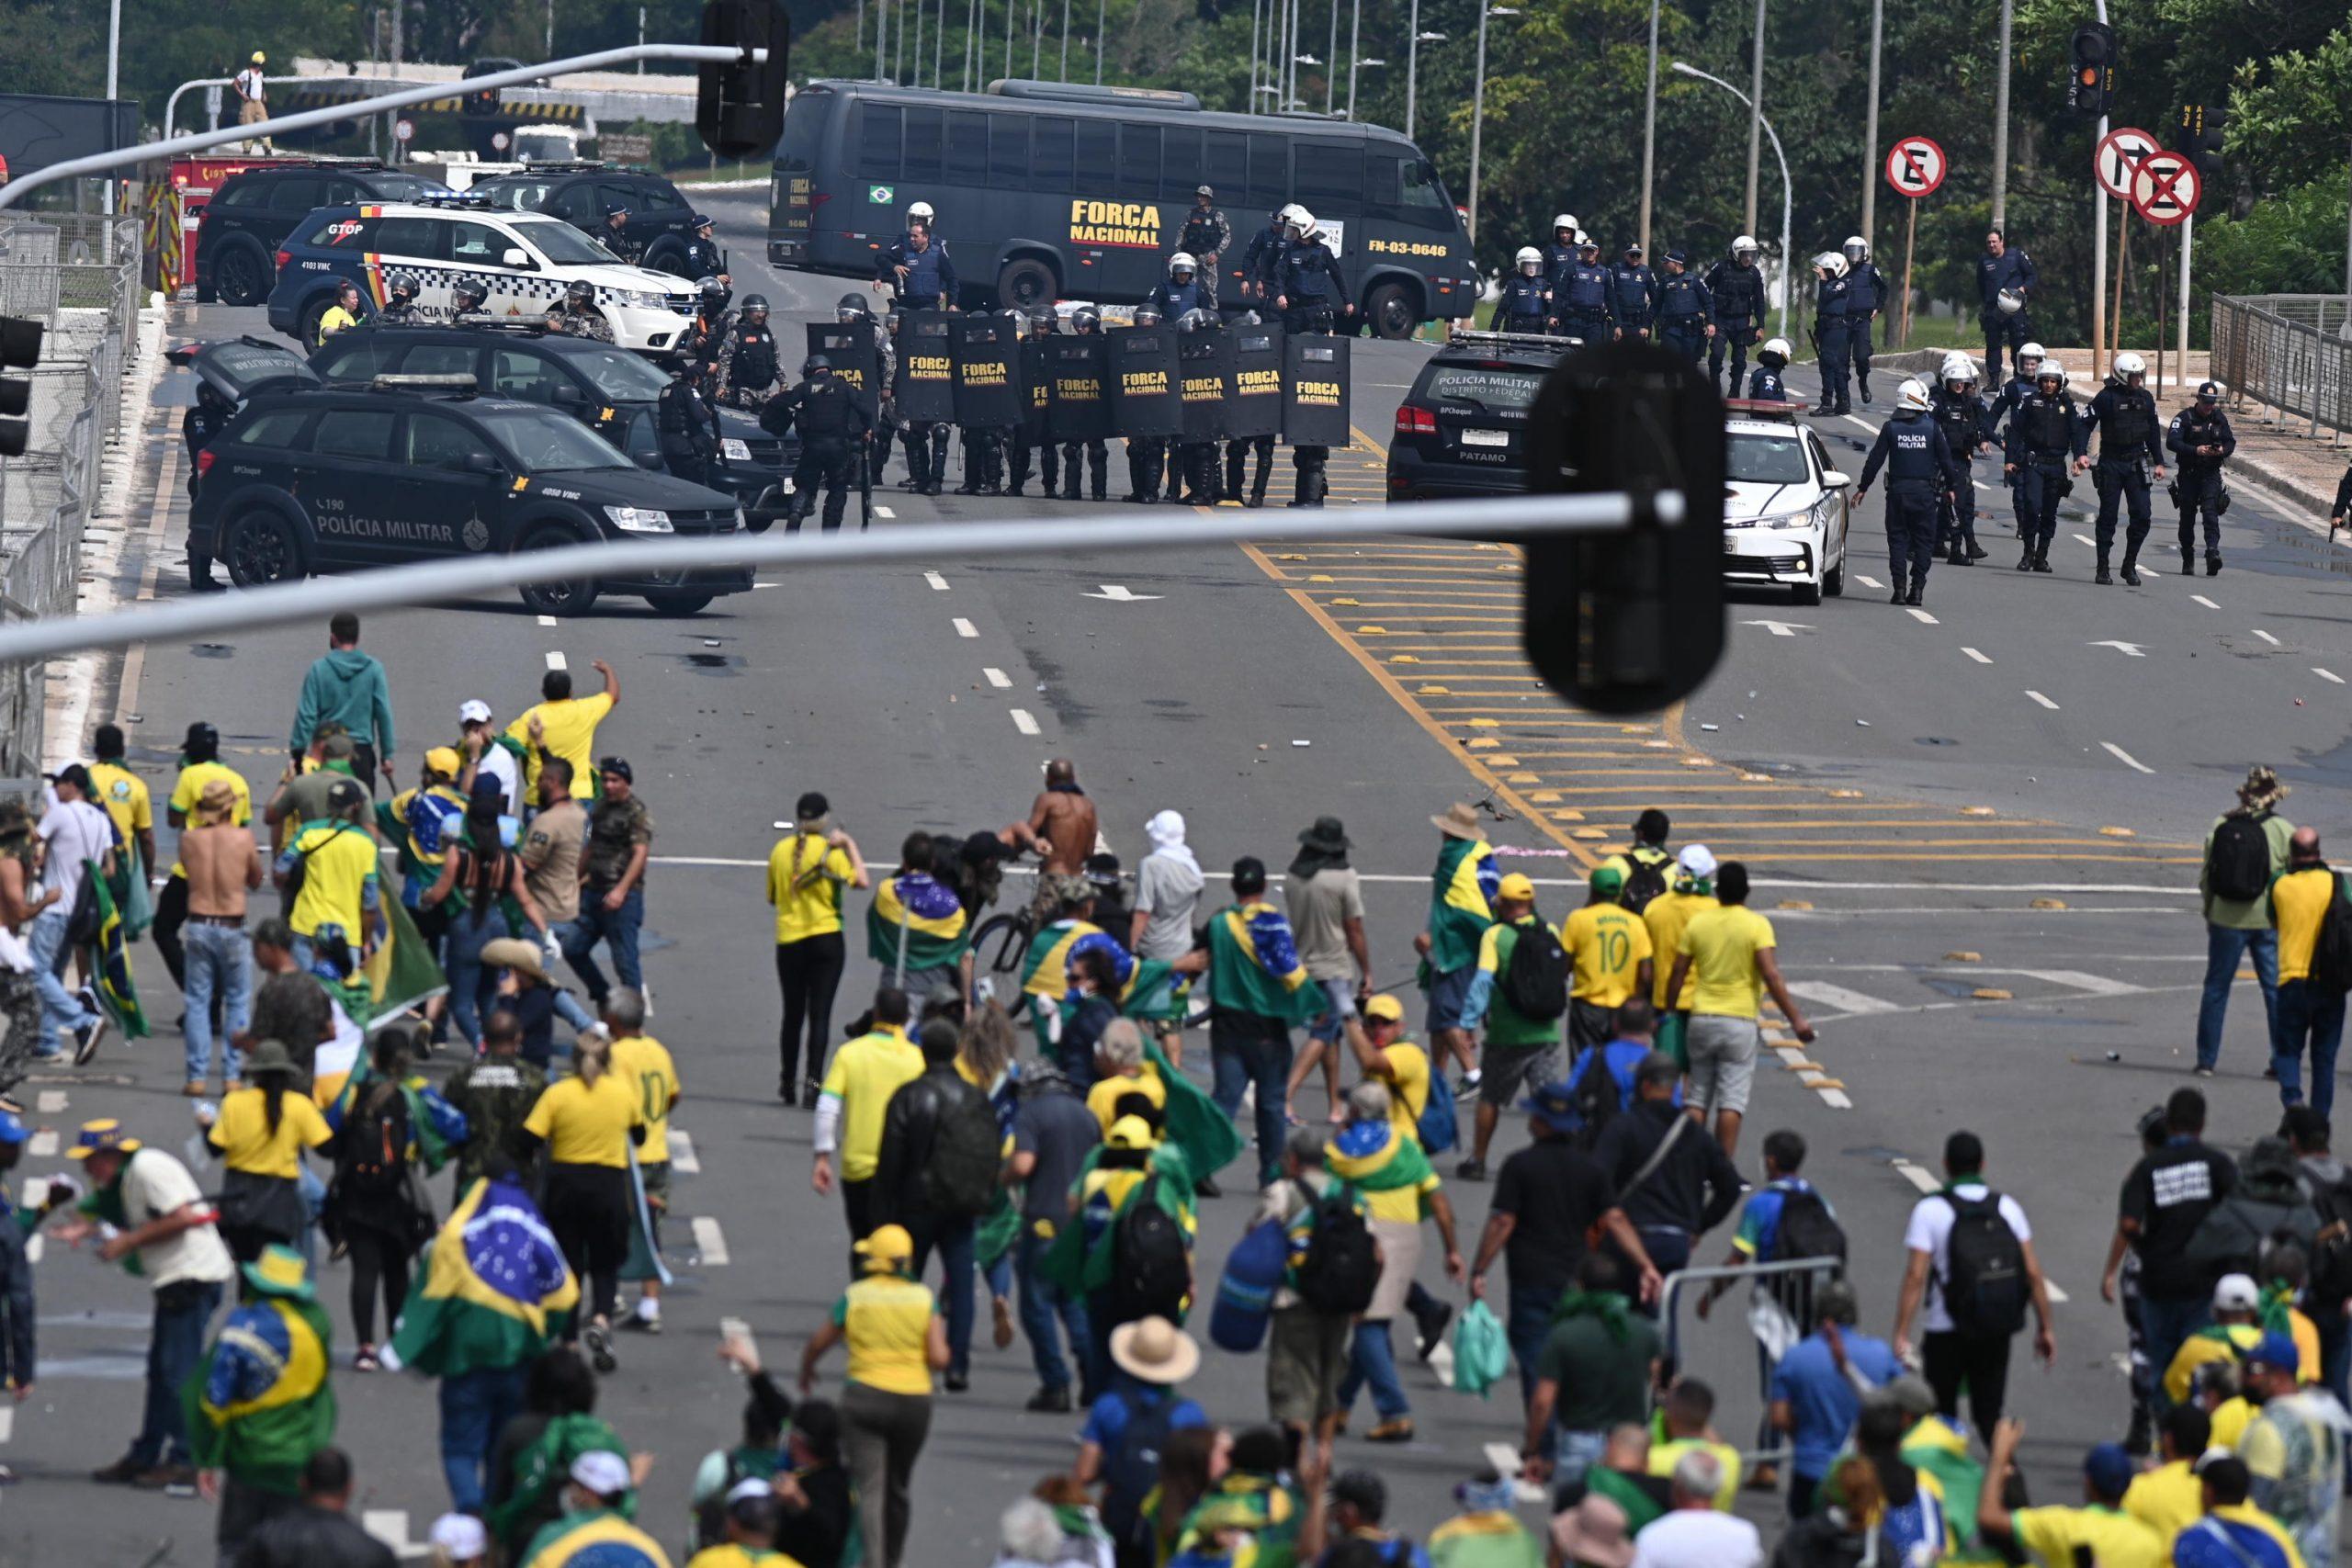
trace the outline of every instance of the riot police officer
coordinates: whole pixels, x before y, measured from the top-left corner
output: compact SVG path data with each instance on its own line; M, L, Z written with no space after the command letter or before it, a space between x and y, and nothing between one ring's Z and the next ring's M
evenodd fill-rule
M1193 254L1181 250L1170 257L1166 276L1150 290L1144 301L1157 310L1163 320L1181 322L1193 310L1214 307L1214 298L1199 280L1199 266Z
M2167 432L2166 446L2178 461L2174 491L2179 516L2178 533L2183 575L2191 575L2197 520L2202 515L2207 574L2217 575L2222 563L2218 547L2220 516L2229 502L2221 470L2233 453L2236 439L2220 403L2221 387L2209 379L2199 386L2193 405L2175 416Z
M1131 488L1126 502L1155 505L1160 499L1160 487L1168 464L1170 440L1166 437L1129 437L1125 439ZM1133 326L1143 327L1162 324L1158 309L1148 301L1136 307L1131 318Z
M1251 436L1234 437L1226 442L1222 495L1250 509L1262 508L1270 479L1275 437L1272 433ZM1246 496L1242 486L1249 456L1255 449L1254 477ZM1257 311L1244 312L1235 324L1239 327L1255 327L1261 324Z
M1854 500L1860 503L1883 465L1889 475L1885 516L1893 585L1891 603L1918 607L1922 603L1925 579L1933 561L1939 499L1948 501L1969 482L1963 468L1954 459L1937 421L1929 417L1928 389L1917 379L1905 379L1899 389L1895 414L1883 426L1864 465Z
M906 486L911 493L935 496L942 493L950 426L945 423L906 418L900 426L910 473ZM889 330L894 336L903 330L904 313L894 310L889 315ZM889 360L895 377L895 351Z
M1985 338L1985 371L1991 387L1997 390L2002 384L2001 355L2004 346L2022 345L2031 334L2028 308L2039 277L2030 256L2021 249L2010 247L2002 230L1989 230L1986 236L1985 254L1977 260L1976 279L1980 296L1980 321Z
M1870 259L1868 240L1858 234L1847 238L1841 250L1847 263L1849 355L1859 396L1866 406L1872 402L1869 383L1872 352L1871 323L1886 306L1888 288L1883 276Z
M1195 188L1193 208L1188 212L1178 240L1179 250L1196 258L1202 288L1206 298L1206 309L1216 310L1221 257L1232 241L1231 226L1223 212L1216 207L1214 188L1204 183Z
M825 491L821 525L823 532L837 531L842 519L854 471L852 462L862 460L864 442L871 428L867 414L854 391L832 376L830 363L823 355L811 355L803 363L801 381L772 399L760 416L763 427L780 436L797 425L801 437L801 457L794 476L794 492L786 517L786 532L796 532L814 504L820 488Z
M197 389L197 401L183 416L182 434L187 451L188 475L186 487L191 499L197 494L199 478L198 457L233 417L233 406L209 383L199 380ZM211 557L197 553L191 546L188 560L188 571L192 589L197 592L216 592L221 587L211 576Z
M1080 500L1080 457L1083 451L1091 478L1090 492L1091 500L1099 502L1107 499L1107 444L1100 438L1062 443L1061 451L1063 479L1062 500L1073 501ZM1072 313L1071 327L1074 335L1090 336L1100 333L1099 318L1092 310L1080 310Z
M488 297L487 286L479 277L466 276L453 284L451 289L451 319L453 323L461 324L483 312Z
M608 203L605 208L605 227L599 238L607 249L621 261L635 264L640 259L641 247L629 233L630 209L623 205Z
M848 292L837 301L837 323L843 325L863 325L876 345L877 384L876 390L876 438L872 441L868 474L870 485L882 483L892 434L904 434L896 416L895 386L897 314L893 312L887 328L876 321L863 297Z
M1556 292L1563 275L1577 262L1579 232L1577 220L1573 214L1560 213L1552 221L1550 241L1540 252L1545 284Z
M1060 447L1040 433L1035 442L1031 439L1033 425L1038 422L1034 414L1015 427L1012 437L1009 494L1022 496L1031 470L1034 452L1041 479L1041 496L1053 499L1058 486ZM1030 318L1028 324L1032 342L1041 342L1053 336L1056 317L1049 311L1041 311ZM1034 400L1039 389L1028 385L1024 377L1024 392ZM1043 403L1035 403L1032 408L1042 409Z
M1548 331L1552 321L1552 290L1542 276L1543 254L1533 246L1521 246L1515 254L1515 272L1505 279L1493 318L1497 328L1512 333L1541 335Z
M2086 426L2065 389L2067 376L2063 367L2047 359L2037 368L2035 388L2018 403L2006 429L2005 471L2018 479L2024 509L2018 515L2024 548L2016 570L2048 573L2047 549L2054 534L2057 507L2070 489L2069 464L2086 451Z
M2127 352L2114 355L2106 386L2091 400L2085 417L2086 431L2098 430L2101 441L2093 479L2100 502L2096 530L2098 584L2110 584L2109 554L2120 503L2128 502L2129 522L2120 576L2128 585L2137 585L2136 558L2151 525L2150 473L2159 481L2166 477L2159 433L2162 423L2152 394L2145 389L2145 364L2139 355ZM2086 455L2076 459L2077 472L2092 465Z
M893 285L899 308L909 310L955 310L959 287L956 270L944 246L937 244L926 224L915 223L906 238L885 250L877 259L876 286Z
M910 205L906 217L906 226L899 238L899 243L910 246L914 229L919 227L930 232L935 244L941 249L944 250L944 242L938 237L934 209L929 202L918 199Z
M1354 314L1355 306L1348 300L1335 254L1320 238L1313 215L1295 203L1286 209L1285 243L1278 268L1279 283L1274 303L1283 313L1286 332L1329 334L1334 331L1337 316Z
M727 308L730 291L716 276L704 276L697 280L697 299L695 315L678 339L682 355L704 366L706 377L715 379L726 343L733 325L733 317Z
M1844 255L1826 251L1815 258L1816 287L1815 337L1822 385L1815 415L1843 414L1850 412L1847 381L1849 340L1849 293Z
M1216 505L1220 498L1219 446L1215 439L1173 438L1166 499L1190 505ZM1179 332L1186 334L1224 330L1218 318L1206 309L1196 309L1178 320Z
M2013 358L2015 374L1992 395L1990 418L1996 428L2014 416L2017 408L2035 390L2038 375L2046 354L2039 342L2028 342L2017 347ZM2023 533L2030 510L2025 498L2022 474L2007 477L2018 532Z
M708 466L718 454L717 414L700 388L707 369L704 361L690 356L657 398L656 430L665 466L673 475L696 484L707 483Z
M413 324L417 321L416 304L419 285L412 274L401 273L393 275L388 283L386 301L376 314L376 324Z
M1750 400L1785 402L1788 399L1782 375L1791 358L1792 347L1785 339L1774 337L1764 344L1758 353L1757 367L1751 376L1747 395Z
M1553 306L1560 332L1589 345L1609 342L1616 333L1611 310L1611 273L1599 263L1599 242L1589 235L1578 235L1578 259L1555 282Z
M1657 320L1660 344L1667 349L1689 359L1694 366L1701 360L1713 328L1713 301L1703 281L1689 274L1687 252L1672 248L1666 255L1667 273L1657 285Z
M1930 414L1942 431L1951 454L1965 476L1975 455L1989 442L1992 426L1989 412L1976 390L1977 371L1965 355L1954 354L1946 356L1930 396ZM1939 513L1938 545L1951 565L1971 565L1989 553L1976 541L1973 479L1956 487Z
M960 427L959 443L963 478L955 492L960 495L998 495L1004 492L1006 450L1018 426L982 425ZM1026 326L1026 319L1019 310L1007 308L1000 313L1013 324L1012 356L1017 365L1019 340Z
M1270 213L1267 224L1255 233L1246 248L1242 263L1242 295L1245 299L1263 303L1271 302L1277 276L1277 270L1285 235L1283 210L1277 209Z
M688 274L695 276L715 276L724 284L731 284L731 278L726 270L723 255L716 241L714 220L705 213L695 213L691 221L693 235L686 245L685 266Z
M753 410L776 394L780 379L781 352L774 331L769 322L769 305L762 294L746 295L719 357L719 367L715 395L718 401Z
M1759 248L1753 238L1745 234L1734 238L1728 258L1714 265L1703 278L1713 301L1714 331L1708 344L1709 372L1727 396L1736 396L1742 381L1748 346L1756 343L1761 332L1766 304L1763 276L1756 262ZM1726 354L1730 364L1728 381L1723 378Z
M595 303L594 286L582 278L568 284L564 297L547 316L547 325L549 331L607 344L616 341L609 321Z
M1656 274L1643 262L1643 247L1637 243L1626 245L1622 261L1610 268L1611 309L1618 336L1650 337L1657 302L1658 281Z
M1319 509L1324 505L1328 489L1327 469L1329 446L1317 444L1301 444L1294 442L1291 446L1295 477L1294 498L1285 506L1294 508L1307 507ZM1323 335L1331 335L1327 324L1319 328L1302 329Z

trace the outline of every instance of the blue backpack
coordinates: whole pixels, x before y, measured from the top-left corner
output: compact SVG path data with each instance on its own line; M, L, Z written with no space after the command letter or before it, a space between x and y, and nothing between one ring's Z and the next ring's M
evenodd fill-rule
M1427 1100L1418 1122L1418 1134L1425 1154L1438 1155L1457 1147L1459 1143L1456 1103L1453 1093L1441 1065L1433 1061Z
M1270 1319L1273 1294L1283 1283L1288 1261L1288 1240L1281 1219L1269 1219L1250 1228L1230 1251L1219 1281L1209 1325L1209 1337L1217 1348L1238 1353L1254 1353L1262 1344Z

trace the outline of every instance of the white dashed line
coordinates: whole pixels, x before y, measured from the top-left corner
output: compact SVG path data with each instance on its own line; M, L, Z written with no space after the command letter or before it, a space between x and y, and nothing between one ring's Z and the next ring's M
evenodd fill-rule
M546 663L548 670L565 671L568 667L565 656L560 650L549 650L546 655Z
M1859 416L1849 413L1840 417L1866 431L1876 434L1876 427L1872 425L1867 421Z
M1937 617L1921 608L1914 606L1906 606L1906 613L1916 620L1926 625L1939 625Z
M692 1219L692 1231L703 1264L711 1267L727 1266L730 1260L726 1242L718 1222L713 1217L696 1216Z
M1037 721L1027 710L1020 708L1010 709L1010 715L1017 729L1023 735L1034 736L1041 733Z
M2071 1299L2055 1282L2048 1280L2045 1277L2044 1284L2049 1299L2052 1304L2064 1304Z
M967 638L977 638L979 635L972 621L959 617L952 621L958 637Z
M689 1134L673 1127L668 1134L671 1147L671 1165L673 1171L682 1174L699 1174L701 1169L697 1155Z
M1906 1159L1898 1158L1893 1162L1894 1168L1924 1195L1942 1190L1943 1184L1931 1171Z
M15 1412L13 1405L0 1405L0 1444L5 1444L10 1440L13 1435L13 1419Z
M2273 646L2279 646L2278 638L2261 628L2253 628L2253 634L2266 642Z
M876 504L874 508L874 512L876 516L886 520L895 520L895 510L886 505Z
M2077 533L2072 536L2076 541L2086 547L2096 548L2096 541L2092 536Z
M1865 587L1874 590L1881 589L1884 585L1877 580L1868 576L1857 573L1856 581Z
M1825 981L1807 980L1789 983L1787 987L1792 994L1821 1004L1826 1009L1849 1014L1886 1013L1901 1010L1898 1005Z
M1850 1110L1854 1107L1851 1099L1840 1089L1826 1087L1817 1087L1815 1091L1825 1103L1832 1109Z
M2201 594L2191 595L2193 602L2210 609L2216 609L2220 607L2215 602Z
M2312 672L2328 682L2332 683L2341 684L2345 683L2343 678L2325 669L2318 667L2312 667Z
M2053 711L2058 710L2060 705L2041 692L2029 689L2025 694L2028 698L2045 708Z
M61 1089L45 1089L39 1092L37 1102L37 1110L43 1114L54 1114L63 1112L69 1106L67 1092Z
M60 1146L60 1134L52 1129L46 1129L35 1133L28 1142L27 1148L29 1155L36 1158L49 1158L57 1156Z
M560 624L557 617L543 615L537 617L537 625L542 627L556 627Z
M997 689L1010 689L1012 683L1009 676L1002 670L992 667L984 667L983 675L990 686Z
M2132 769L2144 774L2153 774L2154 771L2142 763L2118 745L2109 741L2101 741L2102 748Z
M924 575L926 581L933 591L950 591L949 584L938 571L926 571Z
M1990 658L1973 647L1963 647L1962 650L1968 658L1976 662L1988 665L1993 662Z

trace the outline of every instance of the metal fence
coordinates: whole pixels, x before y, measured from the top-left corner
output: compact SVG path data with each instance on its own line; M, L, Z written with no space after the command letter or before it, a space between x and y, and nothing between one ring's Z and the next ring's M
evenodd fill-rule
M2281 429L2291 417L2305 421L2309 435L2328 432L2332 440L2352 430L2352 299L2340 295L2280 295L2230 297L2215 295L2211 302L2211 375L2230 389L2233 396L2276 410Z
M137 219L59 214L0 224L0 313L40 320L45 329L42 359L31 371L27 452L0 461L0 622L71 615L74 610L82 545L87 521L99 498L104 461L109 446L119 440L124 375L137 335L141 249ZM45 662L0 661L0 775L30 775L42 765Z
M1755 1445L1741 1450L1742 1463L1783 1462L1790 1457L1786 1443L1767 1420L1771 1376L1785 1352L1814 1327L1813 1298L1821 1285L1842 1276L1846 1260L1832 1256L1713 1267L1686 1267L1664 1277L1657 1313L1665 1329L1668 1359L1678 1369L1687 1366L1692 1328L1683 1321L1683 1309L1694 1293L1702 1300L1746 1286L1747 1298L1739 1317L1753 1342L1753 1350L1714 1346L1715 1354L1754 1358L1758 1395ZM1733 1382L1718 1382L1717 1430L1736 1435L1748 1430L1736 1412L1744 1413L1744 1402L1732 1394Z

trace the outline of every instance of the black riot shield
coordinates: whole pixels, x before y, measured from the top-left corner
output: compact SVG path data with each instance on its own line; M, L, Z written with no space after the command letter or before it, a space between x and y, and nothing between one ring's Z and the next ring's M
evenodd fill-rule
M1063 444L1101 441L1113 434L1112 412L1105 391L1106 339L1100 332L1084 334L1056 335L1042 344L1050 386L1047 408L1048 433L1053 441Z
M1179 333L1170 325L1112 329L1103 334L1108 342L1107 382L1111 391L1113 434L1127 439L1170 438L1184 434L1180 393Z
M1001 315L968 313L954 316L954 422L966 428L1009 427L1018 424L1023 414L1018 376L1021 329Z
M1229 331L1234 344L1234 374L1232 394L1227 405L1225 434L1229 439L1279 435L1283 423L1284 334L1278 325L1237 325Z
M1216 328L1201 328L1179 336L1183 439L1193 442L1222 440L1227 434L1227 413L1234 389L1235 346L1232 332Z
M871 422L877 417L881 391L876 323L869 319L846 324L834 321L813 321L807 324L808 354L826 357L835 378L854 391L857 402Z
M1023 440L1033 446L1047 441L1050 397L1050 370L1047 353L1048 342L1033 338L1023 341L1019 355L1022 412L1021 428Z
M913 424L947 423L956 419L953 328L957 317L944 311L909 311L903 316L896 347L898 358L895 400L897 416Z
M1282 434L1291 446L1346 446L1351 439L1350 396L1350 338L1325 335L1302 334L1286 337L1283 345L1284 379Z

